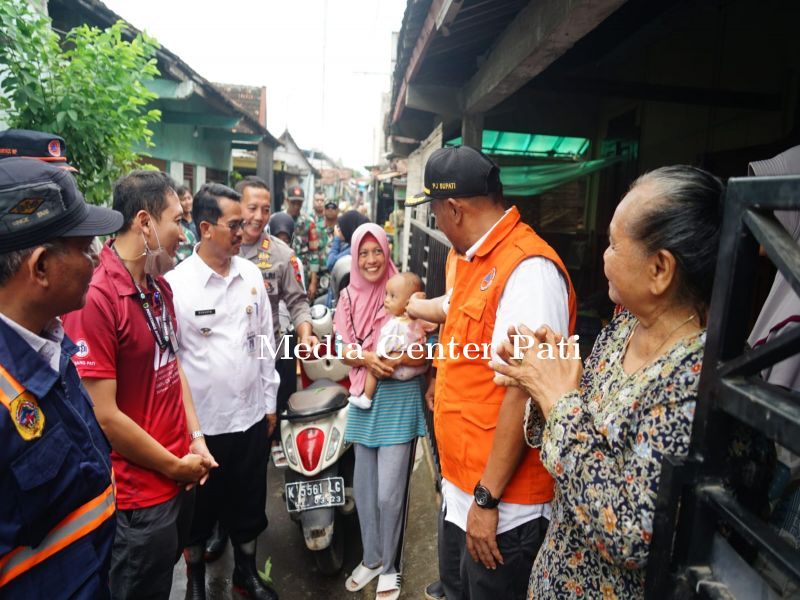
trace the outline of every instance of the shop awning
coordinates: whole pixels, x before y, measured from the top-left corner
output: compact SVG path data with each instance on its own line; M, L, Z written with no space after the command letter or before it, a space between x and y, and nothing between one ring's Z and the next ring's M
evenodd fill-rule
M586 152L590 144L588 139L579 137L555 136L491 130L484 130L482 140L482 150L485 154L501 156L528 156L538 158L553 158L578 159ZM448 146L460 145L463 139L459 137L444 143Z

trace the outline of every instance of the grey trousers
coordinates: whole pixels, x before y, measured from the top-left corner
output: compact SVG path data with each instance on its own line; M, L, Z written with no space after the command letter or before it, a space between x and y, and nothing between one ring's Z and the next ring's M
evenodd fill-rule
M180 556L188 537L194 507L195 489L188 492L182 491L172 499L147 508L127 510L118 510L116 514L117 526L112 552L110 575L111 596L113 600L168 600L171 589L173 568Z
M395 561L400 533L403 521L403 503L407 482L407 474L411 453L416 444L416 439L404 444L372 448L354 443L355 452L354 493L360 524L363 549L363 562L365 566L373 568L382 563L382 574L396 573Z

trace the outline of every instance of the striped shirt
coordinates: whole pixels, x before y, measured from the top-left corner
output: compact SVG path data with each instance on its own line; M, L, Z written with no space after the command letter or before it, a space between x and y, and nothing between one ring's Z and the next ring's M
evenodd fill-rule
M417 437L425 436L426 430L423 409L422 387L424 383L424 377L420 376L406 381L387 379L379 381L373 400L371 408L366 410L360 409L351 404L348 410L348 417L345 437L347 441L358 443L371 448L407 443Z

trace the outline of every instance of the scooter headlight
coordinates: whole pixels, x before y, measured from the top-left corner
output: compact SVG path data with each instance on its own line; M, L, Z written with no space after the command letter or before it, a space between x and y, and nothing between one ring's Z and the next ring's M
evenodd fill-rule
M340 431L335 427L333 427L330 434L330 439L328 447L325 458L326 461L330 461L335 454L338 448L341 437Z
M297 466L298 462L294 451L293 444L292 436L290 435L285 438L284 444L284 448L285 454L287 458L292 465Z

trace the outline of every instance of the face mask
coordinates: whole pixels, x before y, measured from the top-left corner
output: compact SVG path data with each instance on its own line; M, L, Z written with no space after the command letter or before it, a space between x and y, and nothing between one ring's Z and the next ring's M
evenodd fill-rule
M161 245L158 235L157 229L153 227L159 247L155 251L151 251L148 245L144 234L142 234L145 246L145 253L146 257L144 269L146 274L153 276L159 276L164 274L174 267L174 260Z

